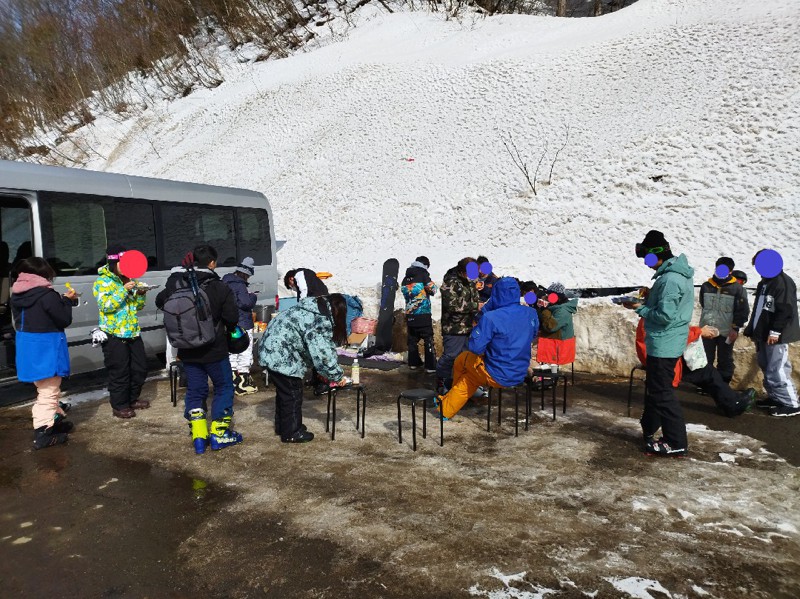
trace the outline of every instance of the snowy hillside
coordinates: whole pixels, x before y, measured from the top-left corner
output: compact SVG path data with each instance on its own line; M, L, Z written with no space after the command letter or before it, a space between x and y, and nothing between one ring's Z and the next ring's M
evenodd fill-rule
M87 168L257 189L267 195L274 209L277 237L288 241L279 255L279 269L301 266L334 272L331 288L368 295L387 257L398 257L403 269L418 253L430 256L435 280L464 255L488 254L497 272L546 283L559 278L569 287L646 283L651 273L633 254L633 247L651 227L663 230L676 251L687 253L700 282L712 272L715 258L727 253L757 281L749 259L759 247L773 247L784 255L787 272L800 278L800 28L800 2L791 0L641 0L627 9L595 19L563 19L514 15L446 21L439 15L422 12L389 14L378 5L362 8L356 25L325 45L280 61L231 64L223 86L149 109L136 119L101 118L77 133L93 152ZM544 152L535 196L506 151L501 137L510 135L532 172ZM564 144L568 127L569 140L553 166L555 152Z

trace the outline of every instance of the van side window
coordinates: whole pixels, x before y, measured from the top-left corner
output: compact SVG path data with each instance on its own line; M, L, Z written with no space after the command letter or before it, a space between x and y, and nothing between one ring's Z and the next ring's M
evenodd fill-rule
M13 368L13 351L8 351L7 346L13 338L12 318L9 304L11 281L11 270L19 261L32 255L32 215L29 203L21 198L4 196L0 195L0 377L6 368Z
M257 265L268 265L272 263L271 243L268 211L261 209L239 208L237 212L238 224L238 245L240 260L248 256L252 257Z
M215 247L218 253L218 266L235 266L237 262L233 209L220 207L188 204L166 204L161 207L161 222L166 264L167 268L181 264L182 259L196 244L207 243Z
M117 199L114 203L116 233L113 237L127 248L138 250L147 256L149 270L155 270L159 266L158 262L155 229L154 213L152 204L141 201L128 201ZM168 264L167 267L174 266Z
M107 245L106 216L106 207L109 203L93 196L82 196L78 194L60 194L40 193L40 210L44 256L59 276L96 274L98 267L105 263L105 253Z

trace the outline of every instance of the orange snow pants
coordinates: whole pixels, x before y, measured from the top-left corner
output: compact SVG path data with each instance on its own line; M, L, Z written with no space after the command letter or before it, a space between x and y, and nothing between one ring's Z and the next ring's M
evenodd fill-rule
M456 414L472 396L480 386L501 387L487 371L482 357L471 352L465 350L456 358L453 368L453 385L446 395L441 398L441 407L444 417L450 418Z

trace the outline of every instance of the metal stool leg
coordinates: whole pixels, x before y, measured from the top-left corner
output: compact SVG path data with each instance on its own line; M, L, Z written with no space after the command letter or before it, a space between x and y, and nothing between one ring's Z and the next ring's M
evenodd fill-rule
M336 417L336 408L337 394L335 390L332 395L333 399L332 406L332 411L331 434L331 439L335 441Z
M519 403L517 387L514 388L515 400L515 437L519 436L518 435L518 426L519 416L518 418L519 410Z
M402 444L402 435L401 412L401 401L402 395L399 395L397 399L398 426L398 439L400 444Z
M413 451L416 451L416 420L415 416L416 412L416 400L411 400L412 414L412 445Z
M529 380L526 384L526 402L525 425L525 430L528 431L529 429L529 421L531 413L532 386Z
M326 421L326 425L325 432L330 432L330 413L332 400L332 396L333 392L332 388L329 388L328 393L327 404Z
M562 413L566 415L567 405L567 379L565 374L564 377L564 382L563 403L563 409Z
M487 404L487 432L491 431L490 430L491 418L491 414L492 398L493 388L490 387L489 392L489 396Z
M422 434L423 438L426 438L426 421L428 405L427 404L428 399L423 399L423 423Z
M553 416L553 421L557 420L556 419L556 410L557 394L558 378L556 378L553 385L552 390L552 394Z
M501 426L502 422L501 423L502 411L502 395L503 389L501 388L499 389L498 390L498 416L497 418L498 422L498 426Z
M635 372L637 369L635 366L631 371L629 381L629 386L627 402L627 416L629 417L631 416L632 398L632 390Z
M443 447L443 425L444 419L443 414L441 410L441 405L440 407L439 413L440 427L440 447Z
M544 377L540 377L541 395L541 405L540 409L543 411L545 407L545 390Z
M365 435L365 418L367 399L367 394L366 390L360 390L363 391L362 403L361 424L361 438L363 439Z

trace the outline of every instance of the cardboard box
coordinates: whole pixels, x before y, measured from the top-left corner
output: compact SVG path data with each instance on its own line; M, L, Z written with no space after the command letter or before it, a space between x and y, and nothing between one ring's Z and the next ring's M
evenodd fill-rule
M351 333L348 337L348 345L366 349L367 348L375 345L375 336L371 334L363 333Z

